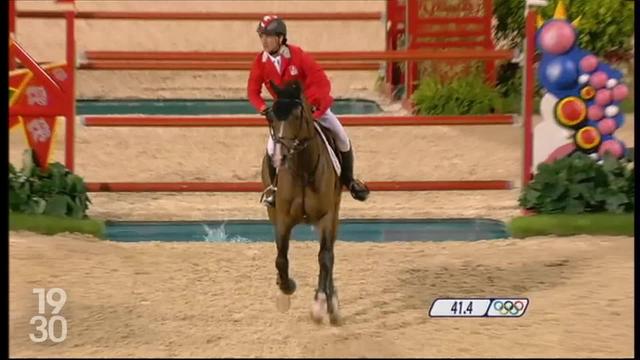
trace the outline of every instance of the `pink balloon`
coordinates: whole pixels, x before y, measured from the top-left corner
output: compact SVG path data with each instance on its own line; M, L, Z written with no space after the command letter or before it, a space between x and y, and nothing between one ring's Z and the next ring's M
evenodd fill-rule
M598 60L596 56L594 55L588 55L581 59L579 64L580 70L586 73L591 73L596 70L596 69L598 65Z
M600 106L596 105L593 105L589 106L587 115L590 120L597 121L603 118L604 114L604 109Z
M609 135L613 133L617 128L617 124L615 120L611 118L605 118L598 122L597 127L601 134L604 135Z
M573 47L576 39L576 34L574 29L568 22L562 21L553 21L543 26L540 36L540 44L543 50L549 53L556 55L564 54Z
M612 97L614 101L620 101L627 97L629 93L629 91L628 87L624 84L620 84L616 86L615 86L612 91Z
M612 91L608 89L601 89L596 92L595 101L596 104L603 107L610 104L612 101Z
M590 79L590 84L596 89L600 89L605 87L606 83L609 78L607 74L605 72L601 71L596 71L598 72L593 73Z
M608 140L604 142L603 142L600 147L598 151L598 153L602 158L606 152L610 152L614 157L621 158L624 154L625 150L623 146L619 141L615 140Z

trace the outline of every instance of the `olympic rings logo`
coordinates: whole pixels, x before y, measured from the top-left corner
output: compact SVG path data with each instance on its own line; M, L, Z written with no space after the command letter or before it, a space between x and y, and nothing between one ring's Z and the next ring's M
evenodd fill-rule
M519 315L522 310L524 309L525 305L522 301L518 300L514 302L508 300L503 302L498 300L493 303L493 308L501 314L504 315Z

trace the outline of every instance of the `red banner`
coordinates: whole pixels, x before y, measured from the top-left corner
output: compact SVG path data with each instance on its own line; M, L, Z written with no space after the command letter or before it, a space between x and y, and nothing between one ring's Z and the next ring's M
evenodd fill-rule
M49 64L42 66L46 73L52 77L57 84L59 84L63 92L67 92L71 85L70 83L70 79L68 66L64 63L52 63L54 64Z
M23 93L26 87L33 75L29 70L25 69L18 70L12 71L9 74L9 106L12 106ZM20 124L20 116L9 116L9 130Z
M53 139L55 135L55 129L56 121L55 117L49 117L40 116L36 117L23 117L23 121L25 132L30 148L33 149L38 167L42 169L46 169L49 162Z
M9 72L9 106L13 105L22 94L27 85L33 76L32 72L26 69L22 69Z
M27 69L10 72L9 119L9 129L22 122L29 146L33 150L38 166L42 169L46 169L49 161L53 141L55 133L56 117L69 114L74 105L73 96L70 92L71 68L63 63L40 66L14 39L10 39L10 49L12 53Z
M64 64L49 65L46 70L38 65L35 61L15 40L11 39L10 43L10 47L14 50L14 54L27 69L32 73L32 77L24 90L10 106L10 115L17 115L36 116L40 115L54 116L68 113L69 107L74 105L66 97L72 98L72 94L69 94L69 88L68 83L63 80L69 78L67 69ZM58 78L52 73L56 72Z
M9 128L10 130L15 127L15 126L20 124L20 117L16 116L10 116L9 119Z
M64 100L59 92L50 91L51 89L46 85L45 80L35 76L31 76L27 84L17 94L16 98L10 105L10 110L19 114L32 115L42 114L43 115L60 115L65 113L66 105Z

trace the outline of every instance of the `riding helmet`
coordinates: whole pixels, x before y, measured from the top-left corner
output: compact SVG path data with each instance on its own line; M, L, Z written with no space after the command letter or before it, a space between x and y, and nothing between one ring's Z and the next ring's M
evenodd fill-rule
M259 23L257 28L257 32L261 34L263 33L267 35L282 35L286 37L287 33L286 25L283 20L274 15L272 16L268 15L263 17L263 18Z

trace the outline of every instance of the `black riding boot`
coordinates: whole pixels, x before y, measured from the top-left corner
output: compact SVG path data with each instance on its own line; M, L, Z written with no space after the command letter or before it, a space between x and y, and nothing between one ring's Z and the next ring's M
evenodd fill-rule
M347 152L341 152L342 159L341 180L344 185L348 188L353 198L360 201L364 201L368 198L369 190L365 184L358 180L353 178L353 164L354 160L353 155L353 148L351 145L350 148Z
M269 157L268 162L267 160L270 182L271 184L264 191L262 195L262 199L261 201L265 206L273 208L275 207L275 197L276 187L274 184L277 173L277 169L273 165L271 158Z

